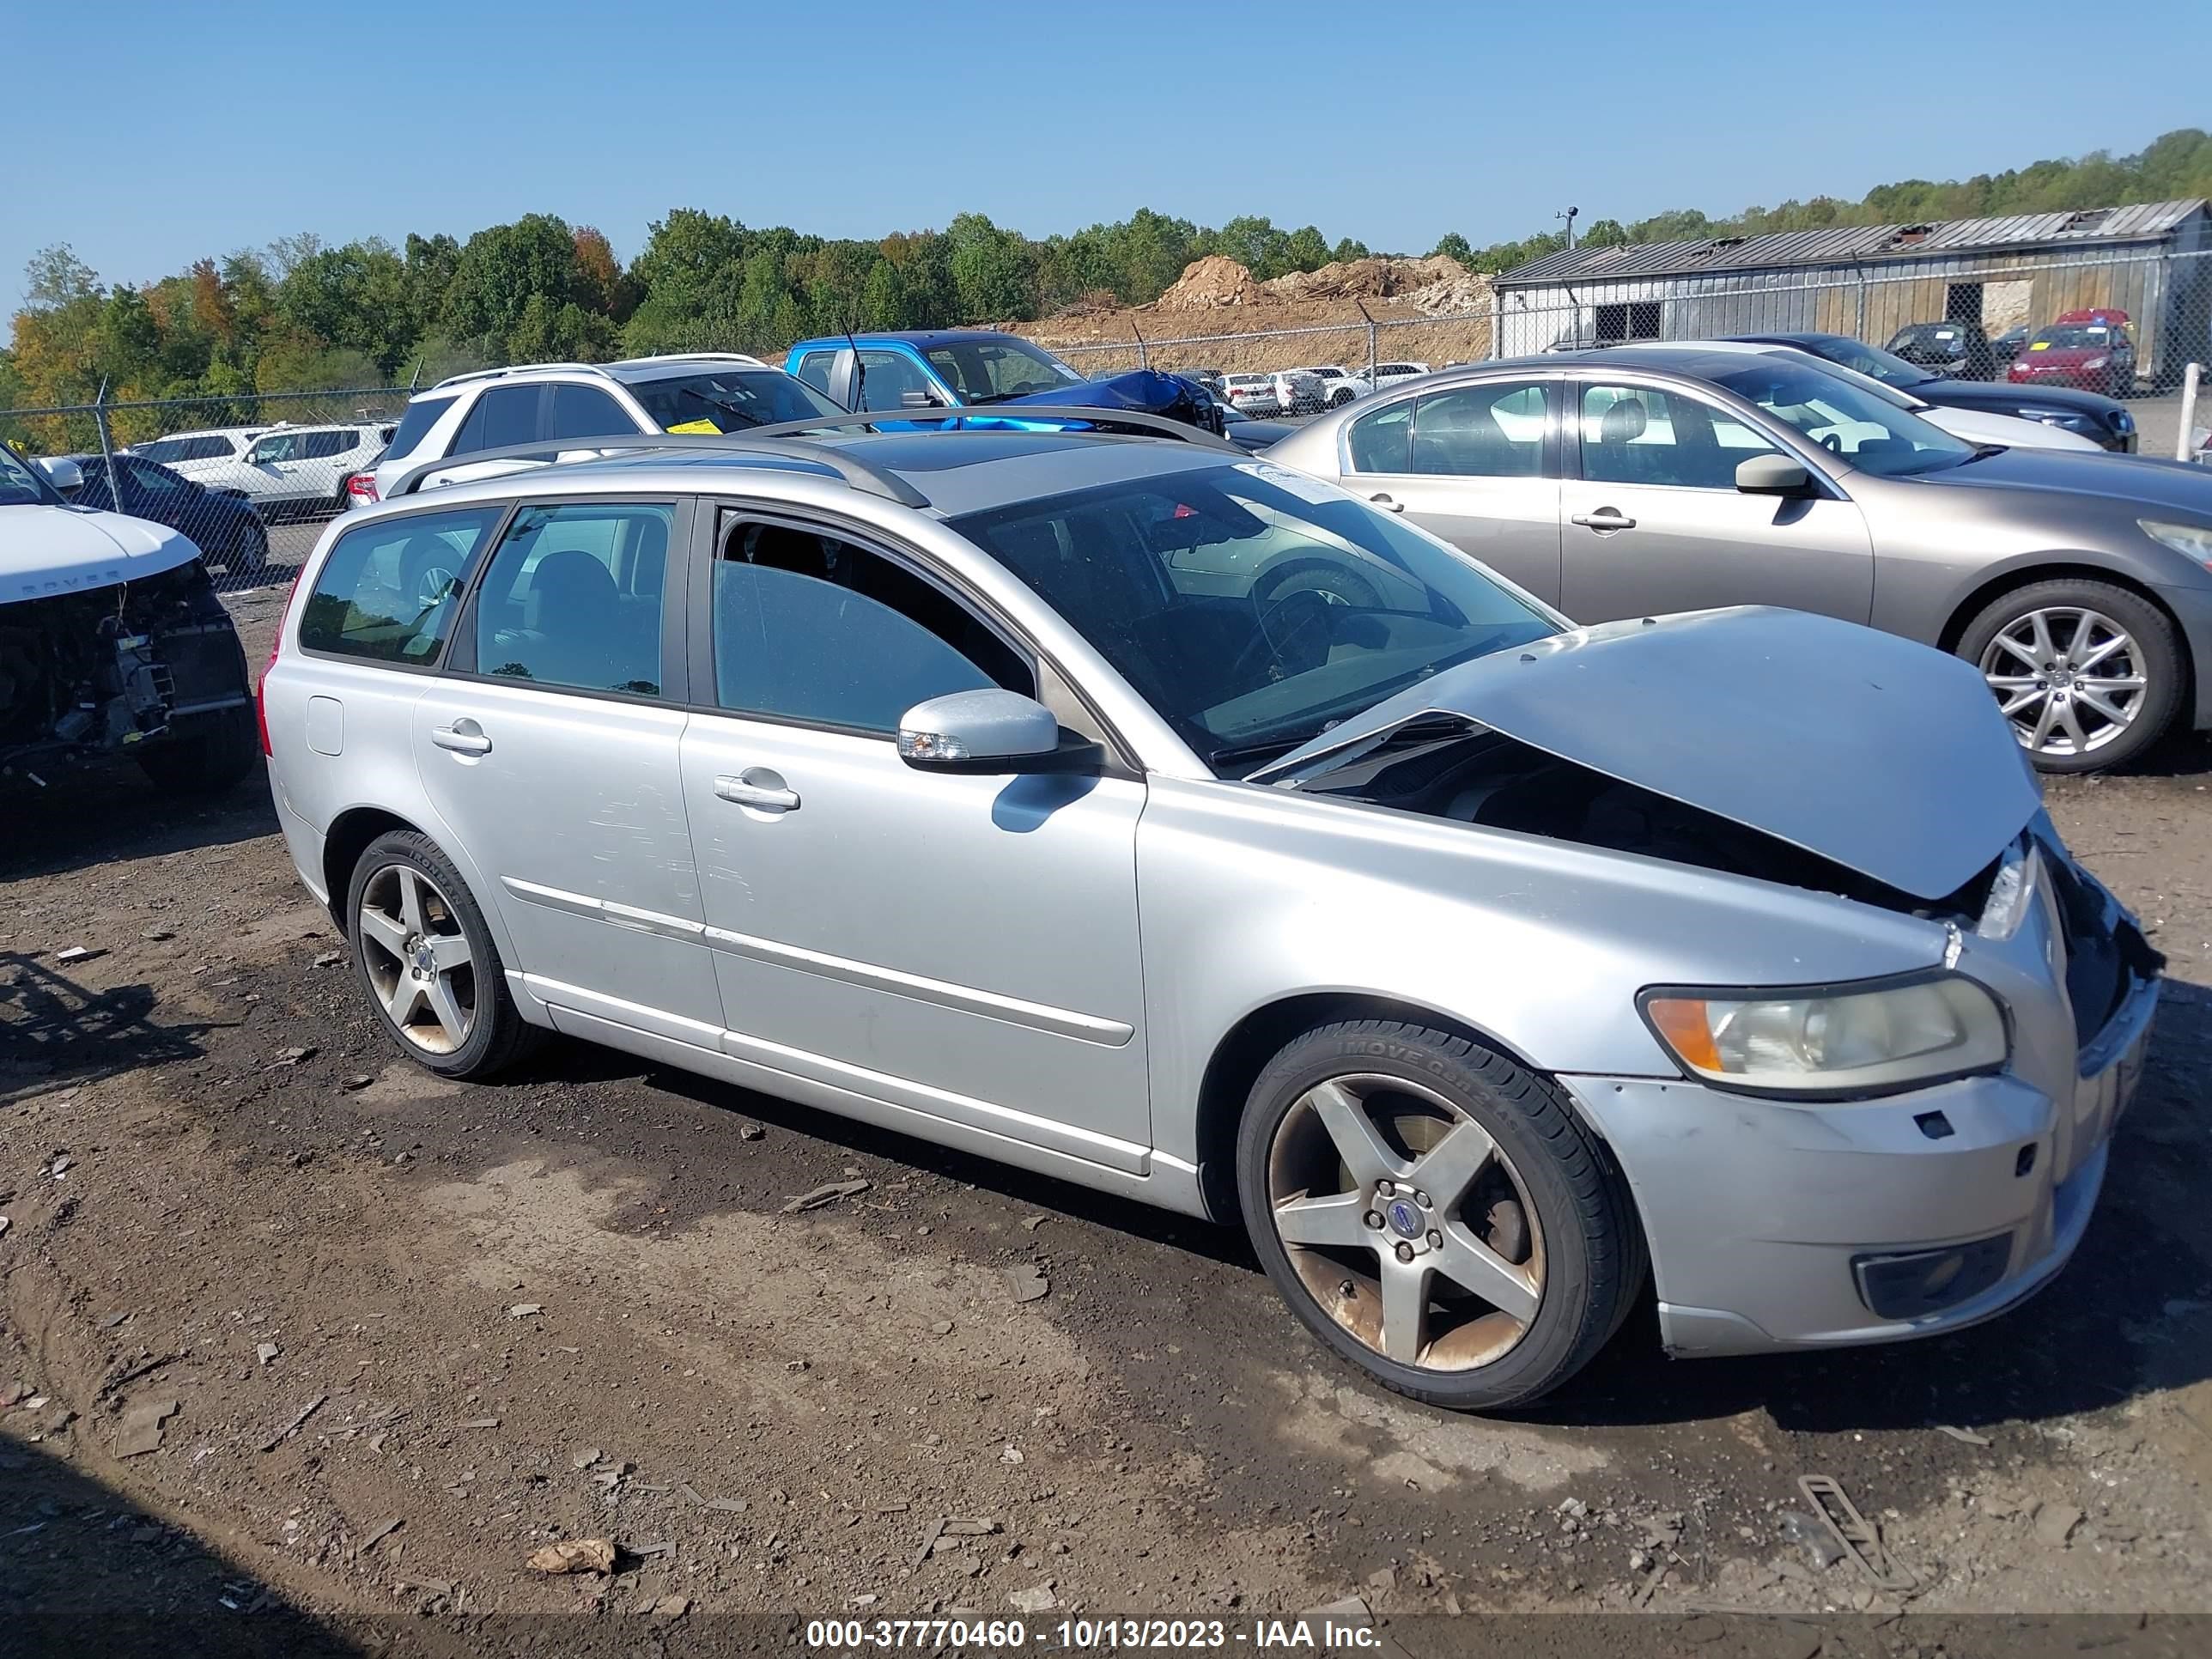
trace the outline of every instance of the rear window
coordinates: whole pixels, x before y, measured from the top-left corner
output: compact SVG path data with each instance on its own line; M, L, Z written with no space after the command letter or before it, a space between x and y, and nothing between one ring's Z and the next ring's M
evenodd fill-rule
M304 650L398 665L427 665L438 656L451 629L459 602L488 532L500 519L503 508L489 506L385 519L341 535L323 563L301 612L298 639Z
M390 440L388 453L403 458L410 453L437 420L454 402L453 396L419 398L410 403Z

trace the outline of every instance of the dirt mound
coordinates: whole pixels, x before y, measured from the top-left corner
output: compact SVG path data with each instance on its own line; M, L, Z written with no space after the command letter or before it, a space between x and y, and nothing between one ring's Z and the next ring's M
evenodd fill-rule
M1188 264L1176 282L1162 294L1155 307L1160 311L1198 311L1225 308L1252 304L1261 299L1261 287L1244 266L1221 255L1208 255Z
M1419 259L1374 257L1330 263L1312 272L1291 272L1258 285L1267 299L1285 302L1329 300L1388 299L1442 283L1468 278L1469 273L1456 261L1444 255Z
M1459 315L1490 307L1492 292L1487 277L1462 270L1423 285L1401 296L1405 303L1426 316ZM1445 258L1437 262L1454 265L1455 262Z

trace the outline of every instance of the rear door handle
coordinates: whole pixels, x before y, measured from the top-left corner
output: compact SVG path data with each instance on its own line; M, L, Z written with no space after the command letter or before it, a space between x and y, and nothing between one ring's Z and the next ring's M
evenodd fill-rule
M1374 494L1368 498L1370 503L1391 513L1401 513L1405 510L1404 504L1396 501L1387 494Z
M1610 507L1602 507L1591 514L1572 515L1571 521L1574 524L1605 532L1635 527L1637 520Z
M489 752L493 745L489 738L472 720L458 720L450 726L433 727L430 734L432 742L441 748L465 756L481 756Z
M755 774L751 769L738 776L719 775L714 779L714 792L718 798L744 806L775 811L796 811L801 803L797 793L781 786L780 779L775 786L754 781Z

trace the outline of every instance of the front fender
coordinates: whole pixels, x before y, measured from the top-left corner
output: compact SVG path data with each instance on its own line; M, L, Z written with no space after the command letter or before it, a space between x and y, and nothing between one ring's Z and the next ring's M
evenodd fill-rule
M1207 1066L1225 1039L1254 1012L1291 998L1317 994L1372 998L1434 1010L1491 1038L1500 1048L1543 1073L1679 1077L1636 1010L1636 993L1652 983L1751 985L1832 982L1905 971L1941 961L1947 937L1940 924L1813 892L1533 836L1245 784L1155 777L1139 830L1137 857L1155 1139L1161 1152L1194 1164L1200 1156L1198 1109Z

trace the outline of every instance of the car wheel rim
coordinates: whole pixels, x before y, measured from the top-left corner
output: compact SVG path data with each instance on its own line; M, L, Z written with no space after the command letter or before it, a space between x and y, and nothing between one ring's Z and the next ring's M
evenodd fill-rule
M1332 1078L1310 1088L1285 1112L1271 1144L1267 1168L1269 1218L1291 1267L1322 1312L1371 1352L1402 1365L1438 1371L1468 1371L1494 1364L1522 1340L1540 1307L1546 1278L1543 1242L1530 1196L1510 1157L1471 1115L1433 1091L1398 1078L1355 1073Z
M2143 655L2130 633L2112 617L2087 607L2058 606L2033 610L2002 626L1982 653L1979 667L2022 744L2034 753L2059 757L2087 755L2105 747L2129 730L2142 707L2148 687Z
M451 1054L465 1044L477 1020L477 990L471 949L457 912L437 885L423 872L397 863L380 869L365 883L356 919L356 935L371 987L392 1024L410 1044L431 1054Z

